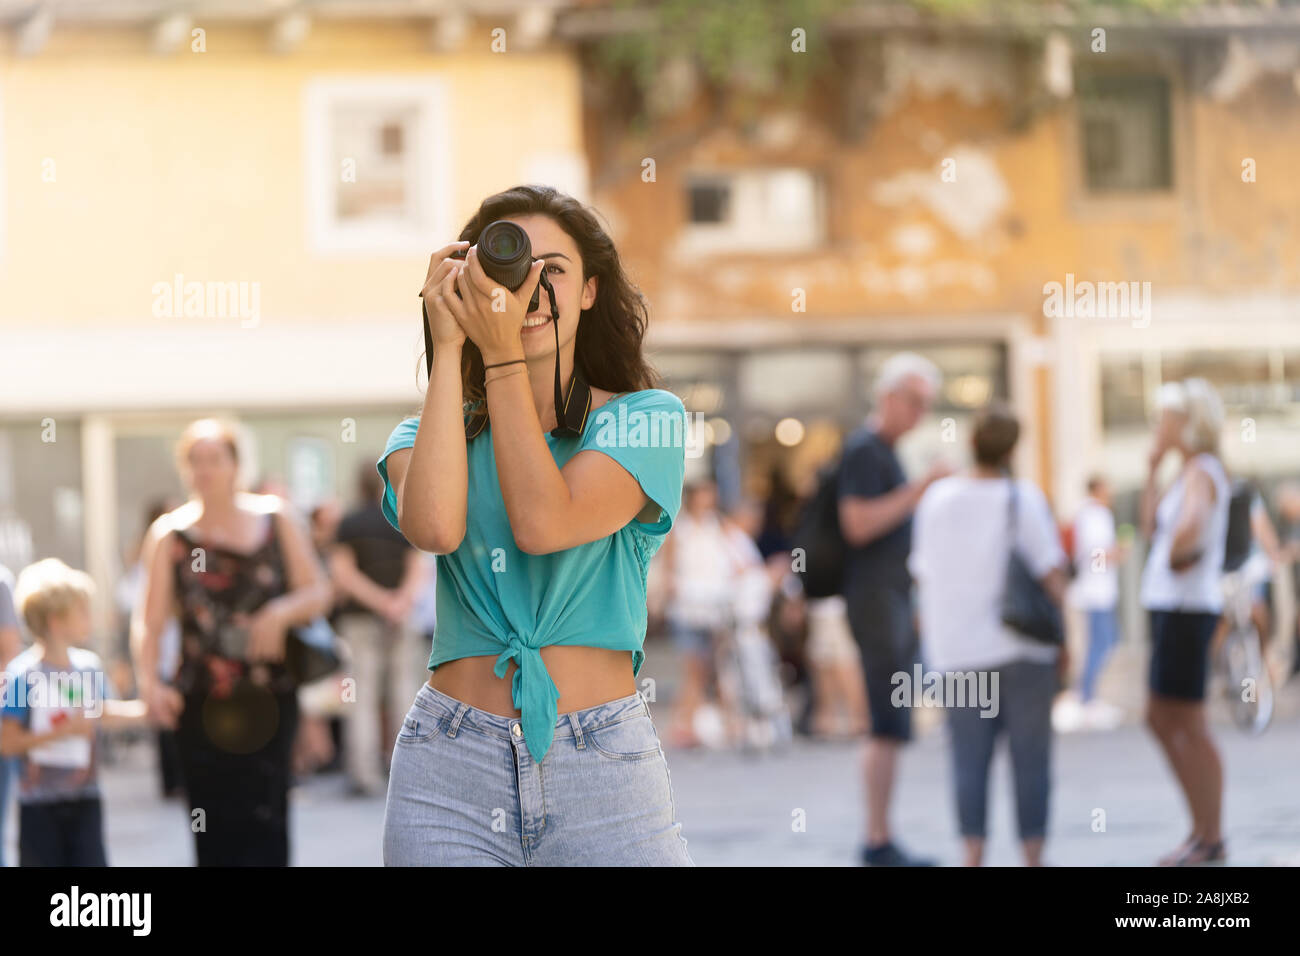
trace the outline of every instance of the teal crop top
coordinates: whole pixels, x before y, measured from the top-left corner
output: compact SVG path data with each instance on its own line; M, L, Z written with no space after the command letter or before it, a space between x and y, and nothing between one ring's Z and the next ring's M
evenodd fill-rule
M467 443L468 496L465 538L454 553L437 556L436 629L429 669L459 658L496 655L495 673L504 679L509 659L517 662L511 689L529 751L539 764L549 749L557 722L559 693L545 668L539 648L559 644L632 651L634 677L641 669L647 621L646 585L649 562L673 523L681 505L688 421L680 398L664 389L651 389L621 394L589 413L581 436L545 437L557 466L562 468L579 450L604 452L631 474L660 509L659 520L646 524L635 519L610 536L555 553L531 556L515 547L499 483L489 425ZM383 512L399 532L395 493L387 475L386 458L396 450L413 446L419 422L418 417L405 419L392 432L376 468L384 481Z

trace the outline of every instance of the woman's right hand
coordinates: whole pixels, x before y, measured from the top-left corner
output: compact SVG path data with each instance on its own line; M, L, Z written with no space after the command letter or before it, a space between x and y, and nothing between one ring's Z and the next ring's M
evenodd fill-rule
M174 728L178 717L184 708L184 699L178 691L161 681L155 681L149 687L145 688L142 697L146 703L148 719L165 728Z
M464 259L451 258L452 253L465 251L471 244L467 241L457 241L443 247L432 255L425 283L420 293L424 299L432 338L435 345L450 346L461 346L466 338L466 334L446 304L446 299L455 295L455 279L465 265Z

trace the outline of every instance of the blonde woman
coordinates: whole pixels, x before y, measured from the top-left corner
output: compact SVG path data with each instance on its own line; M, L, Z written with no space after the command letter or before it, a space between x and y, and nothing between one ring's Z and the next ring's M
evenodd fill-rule
M146 545L148 579L135 624L137 681L152 714L177 730L177 747L190 808L203 813L203 827L194 827L198 865L288 865L288 797L291 751L299 716L296 690L282 663L288 630L328 611L332 591L304 523L277 496L249 494L238 490L239 442L228 425L205 419L187 427L177 447L178 466L193 498L153 523ZM159 681L156 663L160 636L173 614L181 625L181 663L171 686Z
M1200 378L1164 385L1157 398L1158 416L1141 505L1142 528L1150 543L1140 589L1141 605L1148 611L1152 646L1146 720L1168 760L1189 807L1193 829L1182 845L1160 861L1161 865L1192 865L1225 860L1226 851L1221 832L1223 767L1207 723L1204 701L1210 647L1223 606L1221 583L1228 520L1229 482L1219 454L1219 436L1223 423L1223 405L1213 388ZM1178 454L1182 464L1175 479L1162 494L1157 491L1157 471L1166 454Z

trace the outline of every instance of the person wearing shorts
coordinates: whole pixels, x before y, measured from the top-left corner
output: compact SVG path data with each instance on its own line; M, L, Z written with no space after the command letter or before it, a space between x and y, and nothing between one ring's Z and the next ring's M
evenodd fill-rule
M1203 701L1209 673L1210 648L1220 616L1215 613L1186 611L1148 610L1152 647L1147 687L1152 693L1179 700L1198 702Z
M941 380L937 369L929 360L912 353L899 353L885 362L874 384L875 407L866 422L846 439L839 483L840 524L847 547L843 590L851 629L860 654L869 710L869 734L863 754L866 815L865 838L860 857L866 865L919 865L891 839L889 816L898 750L911 737L910 710L891 706L892 676L899 671L910 672L918 654L907 567L912 512L927 486L951 470L937 463L922 480L908 482L894 450L897 441L920 422L934 400Z
M1142 526L1151 543L1142 577L1140 599L1149 616L1152 651L1148 680L1147 723L1166 755L1192 814L1192 831L1180 847L1159 861L1161 865L1193 865L1223 861L1227 855L1221 831L1223 767L1207 723L1204 702L1211 644L1223 606L1221 579L1227 538L1230 486L1217 449L1225 412L1211 385L1199 378L1163 385L1157 400L1159 414L1141 505ZM1177 476L1162 494L1156 494L1157 471L1168 451L1177 451L1182 459Z

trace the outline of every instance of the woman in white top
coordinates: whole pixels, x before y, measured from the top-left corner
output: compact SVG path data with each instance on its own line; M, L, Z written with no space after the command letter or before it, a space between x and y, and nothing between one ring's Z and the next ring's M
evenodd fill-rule
M916 583L923 659L930 675L972 679L989 692L972 701L969 693L944 700L952 752L957 812L966 865L977 866L982 862L986 838L988 778L997 739L1005 736L1010 751L1016 800L1018 832L1026 865L1040 866L1048 822L1051 781L1051 706L1069 662L1063 648L1034 641L1003 624L1000 611L1005 571L1012 546L1058 608L1066 592L1065 559L1055 521L1041 491L1030 481L1009 478L1010 461L1020 432L1018 421L1003 403L994 403L977 414L972 431L973 464L969 471L937 480L923 494L914 513L909 568ZM1014 489L1014 542L1011 522ZM909 705L905 692L897 703Z
M1147 722L1165 753L1187 801L1192 819L1192 831L1182 846L1159 862L1163 865L1190 865L1224 860L1225 848L1221 833L1223 767L1206 720L1204 696L1211 643L1223 605L1221 578L1228 520L1229 484L1217 450L1223 421L1223 406L1213 388L1201 378L1163 386L1157 399L1159 414L1141 506L1142 530L1151 543L1141 582L1141 604L1149 613L1152 646ZM1157 496L1156 475L1165 454L1175 450L1183 460L1179 474L1162 495Z

